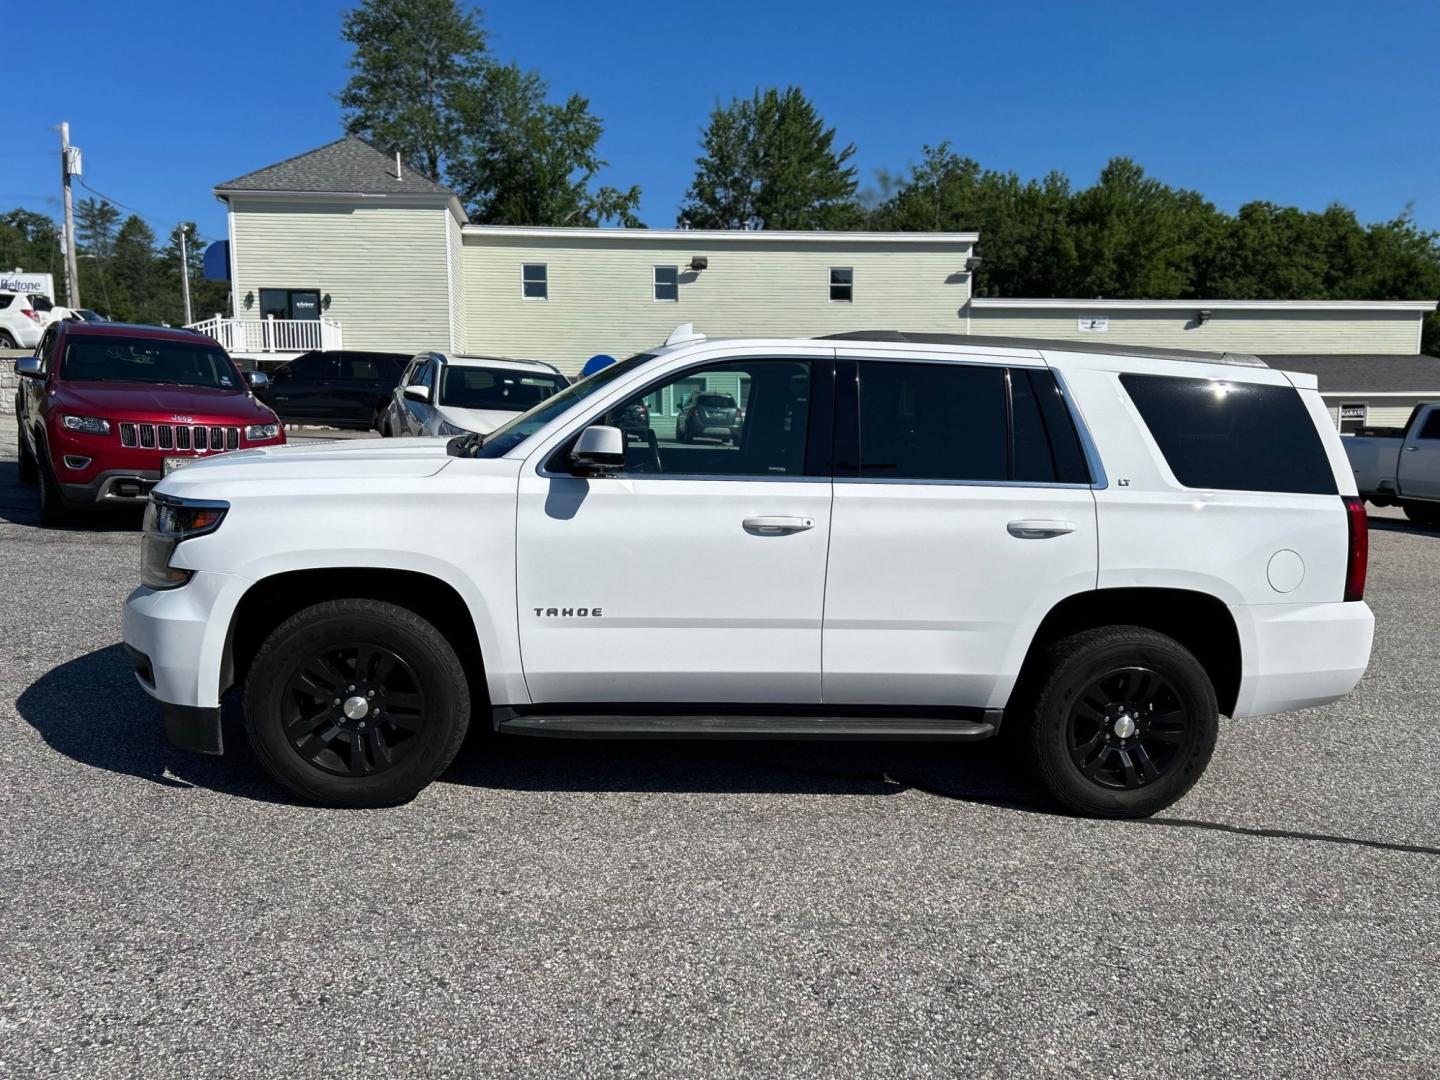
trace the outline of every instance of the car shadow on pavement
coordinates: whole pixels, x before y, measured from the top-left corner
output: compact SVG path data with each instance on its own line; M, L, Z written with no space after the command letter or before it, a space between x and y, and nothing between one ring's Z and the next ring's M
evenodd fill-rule
M0 462L0 521L18 525L39 526L38 496L35 486L20 483L17 463L11 460ZM98 509L86 509L73 513L67 525L59 527L60 531L109 532L117 531L134 532L143 524L143 507L118 506Z
M1440 535L1440 527L1422 525L1405 519L1370 516L1368 520L1369 529L1373 531L1393 532L1433 536Z
M917 787L965 800L1039 810L1039 801L990 746L923 743L884 743L649 741L582 741L497 736L472 723L471 735L441 782L504 790L534 791L813 794L889 796ZM216 758L175 749L166 739L157 706L137 684L123 647L117 643L61 664L37 679L17 699L18 712L53 749L80 763L174 788L199 787L262 801L294 801L260 772L245 737L238 695L226 695L223 714L225 754Z
M157 705L138 685L122 645L117 643L61 664L39 678L21 693L16 702L19 713L53 749L84 765L128 775L171 788L201 787L264 801L286 801L283 793L258 772L239 726L237 703L226 703L225 732L226 756L213 757L176 750L167 740Z

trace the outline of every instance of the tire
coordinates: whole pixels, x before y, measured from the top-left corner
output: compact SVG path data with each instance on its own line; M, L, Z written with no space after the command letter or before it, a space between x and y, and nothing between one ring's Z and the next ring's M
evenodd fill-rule
M37 462L39 506L39 522L45 526L61 526L69 523L73 516L71 509L65 501L42 444L42 453Z
M1407 518L1414 523L1425 526L1431 526L1440 525L1440 504L1436 504L1421 502L1407 501L1401 504Z
M426 620L404 607L369 599L343 599L316 604L290 617L269 635L254 658L245 690L245 724L251 745L263 769L282 786L304 800L326 806L352 808L391 806L409 801L449 766L466 734L470 713L468 682L462 664L446 638Z
M15 349L19 348L17 341L7 330L0 330L0 348L11 349Z
M27 485L33 485L37 483L39 475L36 459L26 443L24 436L17 426L18 458L18 470L20 482Z
M1042 661L1037 692L1026 700L1019 720L1026 726L1025 753L1037 781L1051 798L1069 813L1104 818L1144 818L1164 809L1184 795L1202 775L1213 753L1218 730L1218 708L1212 681L1192 653L1173 639L1143 627L1117 626L1083 631L1051 645Z

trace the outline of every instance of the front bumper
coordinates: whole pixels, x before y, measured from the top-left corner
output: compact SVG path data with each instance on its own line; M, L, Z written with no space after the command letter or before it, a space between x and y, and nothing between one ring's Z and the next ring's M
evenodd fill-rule
M141 687L161 704L168 737L180 748L208 753L222 753L219 694L225 642L231 616L247 582L231 575L197 571L188 584L168 591L139 587L128 596L123 609L123 640Z
M1243 664L1241 686L1233 716L1244 717L1284 712L1327 704L1350 693L1368 668L1374 632L1374 615L1364 602L1235 606L1231 608L1241 637Z

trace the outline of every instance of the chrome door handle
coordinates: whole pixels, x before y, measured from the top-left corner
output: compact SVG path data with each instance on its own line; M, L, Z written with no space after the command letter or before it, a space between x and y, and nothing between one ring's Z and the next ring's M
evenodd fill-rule
M1403 448L1406 452L1417 452L1420 448L1417 446L1407 446Z
M1077 527L1074 522L1060 520L1016 520L1008 523L1007 530L1014 537L1025 539L1038 539L1049 538L1074 532Z
M744 519L743 526L746 531L761 535L780 535L808 530L814 527L815 523L813 518L793 516L757 516Z

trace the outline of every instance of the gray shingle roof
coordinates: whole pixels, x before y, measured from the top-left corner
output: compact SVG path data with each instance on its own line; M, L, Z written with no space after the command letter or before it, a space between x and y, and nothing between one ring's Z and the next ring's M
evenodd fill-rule
M1283 355L1273 354L1261 357L1272 368L1315 374L1318 378L1320 391L1324 393L1353 392L1362 393L1409 392L1440 396L1440 359L1424 355L1377 355L1369 354Z
M394 154L386 154L356 136L347 136L329 144L217 185L216 191L277 191L388 194L453 195L448 189L419 173L406 162L397 179Z

